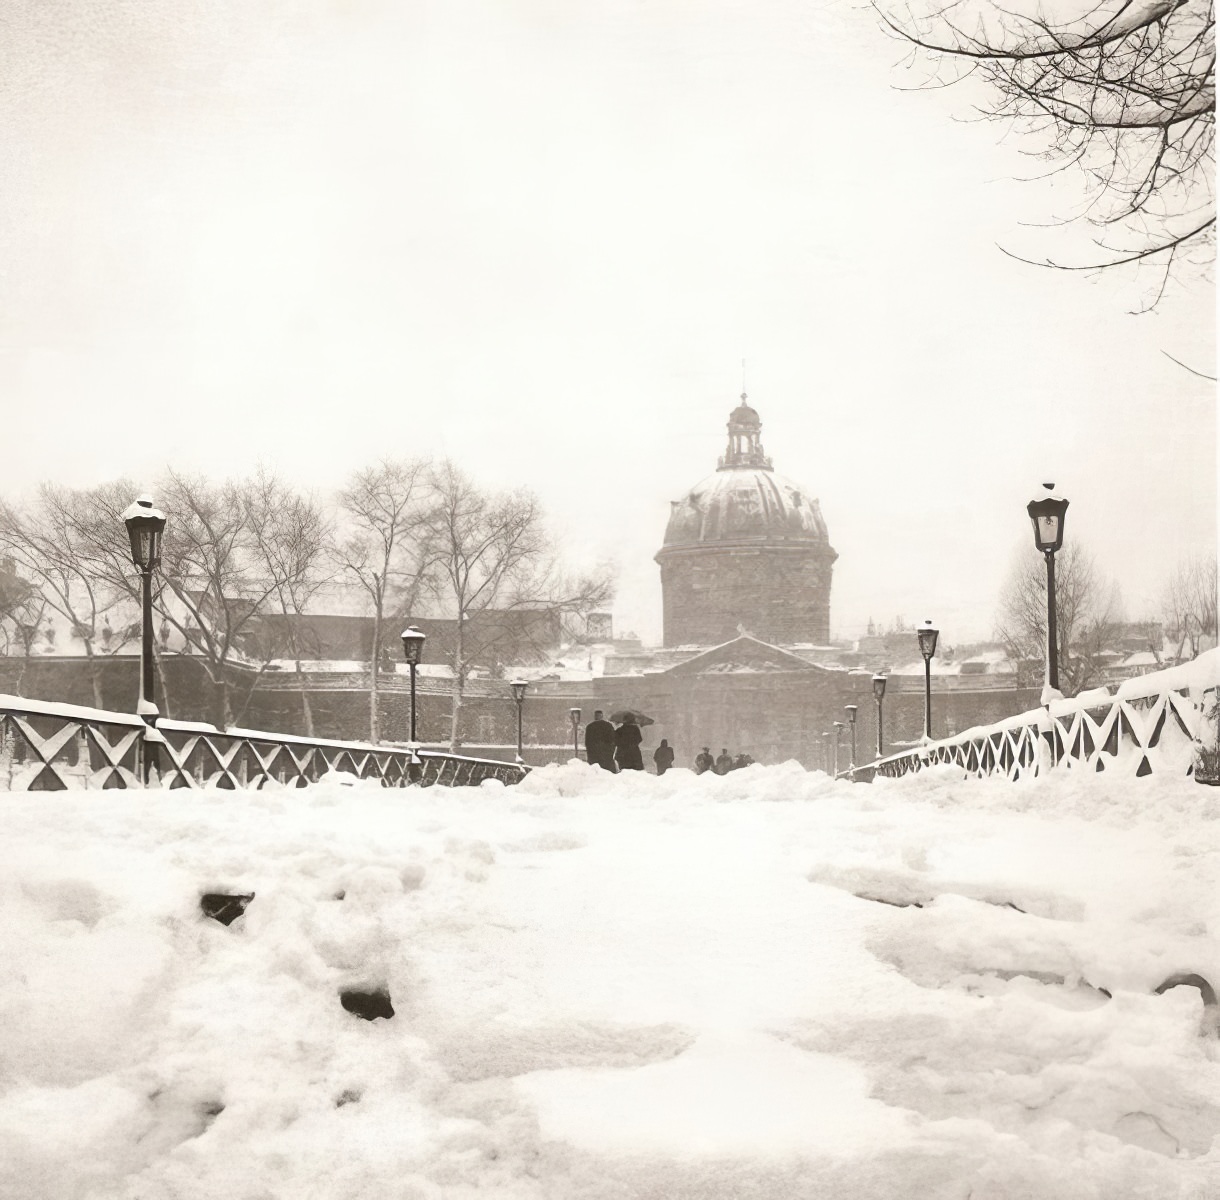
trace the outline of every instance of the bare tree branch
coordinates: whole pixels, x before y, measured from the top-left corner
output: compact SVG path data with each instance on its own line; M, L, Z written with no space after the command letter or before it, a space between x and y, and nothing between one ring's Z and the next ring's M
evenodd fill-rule
M1086 203L1080 218L1098 227L1120 227L1132 245L1119 248L1097 241L1104 255L1084 264L1066 264L1049 257L1039 261L1005 250L1009 257L1034 265L1067 270L1103 270L1153 261L1161 277L1149 308L1155 307L1172 272L1181 264L1209 265L1214 256L1214 0L1106 0L1068 24L1053 24L1037 13L1017 13L987 0L975 0L973 30L966 27L966 5L951 3L916 15L909 7L900 19L873 2L887 30L931 60L935 75L924 86L945 86L973 75L987 84L993 102L982 114L1013 123L1030 140L1036 155L1060 170L1076 166L1082 173Z
M373 617L370 700L370 740L375 744L380 741L379 710L379 678L389 641L400 633L392 618L410 613L427 581L433 558L427 478L430 465L425 459L402 461L385 460L355 473L338 497L345 524L335 551L341 570L367 594Z

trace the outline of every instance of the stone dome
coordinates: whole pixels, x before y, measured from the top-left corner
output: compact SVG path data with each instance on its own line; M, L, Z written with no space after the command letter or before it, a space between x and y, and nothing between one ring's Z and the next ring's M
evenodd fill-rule
M673 503L663 542L664 549L728 542L755 541L829 544L828 532L817 501L795 482L767 468L724 466L694 486L683 499Z
M729 416L727 447L716 471L698 483L681 500L673 502L663 545L654 558L661 570L665 646L718 645L745 631L776 645L803 642L825 645L829 638L829 606L833 567L836 557L817 501L801 486L774 471L761 443L761 420L744 396Z

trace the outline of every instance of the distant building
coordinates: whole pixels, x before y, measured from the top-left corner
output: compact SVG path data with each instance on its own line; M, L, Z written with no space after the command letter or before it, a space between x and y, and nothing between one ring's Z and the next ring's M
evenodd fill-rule
M717 645L745 632L768 642L828 644L832 570L836 557L817 500L802 486L775 472L761 445L761 420L744 395L728 420L728 446L716 470L674 503L657 560L662 572L664 646Z

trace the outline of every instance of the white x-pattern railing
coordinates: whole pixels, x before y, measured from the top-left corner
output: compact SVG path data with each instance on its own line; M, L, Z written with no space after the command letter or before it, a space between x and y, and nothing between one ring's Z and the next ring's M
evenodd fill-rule
M855 777L897 777L935 765L953 765L974 776L1002 774L1013 781L1058 767L1127 773L1142 776L1160 773L1187 775L1194 773L1200 745L1216 741L1213 713L1220 684L1220 651L1210 651L1190 664L1126 681L1113 696L1102 688L1070 700L1053 701L1045 707L891 755L855 772Z
M205 724L162 720L151 737L143 720L132 715L0 695L0 790L59 790L67 788L137 788L142 786L141 753L150 745L155 751L157 785L164 787L258 788L270 782L290 787L305 786L332 772L342 772L389 787L477 785L487 778L517 783L528 770L519 764L432 751L316 739L245 730L222 731Z

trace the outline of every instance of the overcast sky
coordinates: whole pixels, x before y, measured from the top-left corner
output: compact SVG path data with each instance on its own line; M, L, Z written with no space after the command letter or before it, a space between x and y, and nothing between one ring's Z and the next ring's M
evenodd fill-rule
M1078 182L1014 183L1037 169L1000 125L968 122L969 92L900 90L918 83L869 9L837 0L502 0L328 0L3 0L0 393L3 397L4 493L11 497L47 478L88 485L119 475L153 478L166 463L222 476L265 463L322 492L380 455L447 454L488 485L533 487L580 558L618 561L617 627L660 638L659 549L671 501L713 469L743 377L776 467L819 497L838 558L831 628L851 636L872 618L937 619L948 642L984 637L1015 549L1031 538L1023 505L1045 477L1071 499L1067 528L1121 584L1132 616L1153 610L1164 578L1184 554L1212 551L1216 537L1215 389L1165 357L1213 371L1214 297L1209 283L1189 277L1150 316L1129 315L1154 280L1041 271L1002 256L996 243L1032 255L1073 249L1072 234L1029 227L1073 211Z

